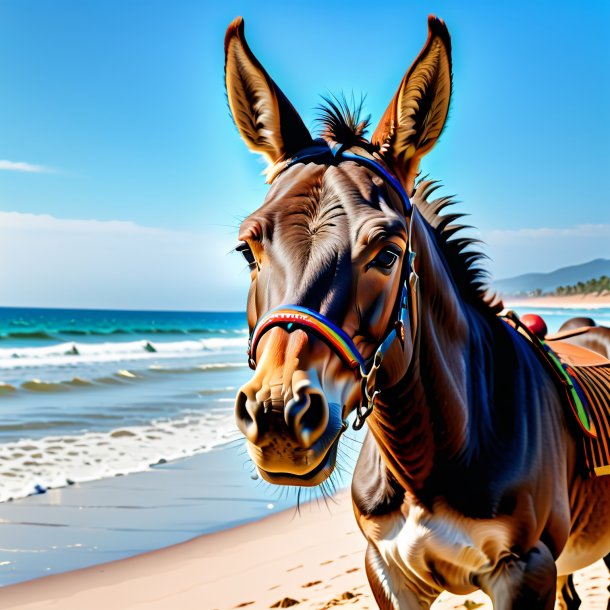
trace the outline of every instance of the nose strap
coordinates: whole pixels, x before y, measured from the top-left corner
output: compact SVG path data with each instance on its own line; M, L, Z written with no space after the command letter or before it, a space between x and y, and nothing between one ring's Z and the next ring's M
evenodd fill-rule
M361 370L364 370L365 361L351 338L339 327L323 315L313 310L297 305L283 305L270 311L259 320L251 335L248 348L249 365L252 369L256 369L256 350L262 336L271 329L275 327L280 327L290 332L299 329L305 328L312 331L329 346L358 377Z

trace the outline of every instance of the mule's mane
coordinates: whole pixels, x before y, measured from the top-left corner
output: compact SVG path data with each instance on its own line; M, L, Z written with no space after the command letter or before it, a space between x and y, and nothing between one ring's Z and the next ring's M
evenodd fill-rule
M432 228L439 246L462 298L473 305L487 309L496 314L503 310L503 303L497 296L489 291L490 274L481 263L488 257L480 250L481 240L469 236L455 235L472 226L455 223L466 214L460 213L442 213L444 209L457 203L452 196L443 196L429 201L429 197L442 185L438 181L430 180L425 176L417 181L411 200Z

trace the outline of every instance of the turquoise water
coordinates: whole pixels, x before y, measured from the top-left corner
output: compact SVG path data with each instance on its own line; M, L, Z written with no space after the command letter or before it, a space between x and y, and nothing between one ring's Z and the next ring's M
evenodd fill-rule
M519 316L529 313L534 313L542 316L546 323L550 333L556 332L564 322L571 318L578 317L589 317L594 319L598 325L610 326L610 307L591 309L552 308L548 307L543 308L537 307L514 307L513 309Z
M47 342L87 337L123 338L128 337L155 337L159 335L190 336L222 336L228 334L242 334L246 331L245 314L240 312L170 312L130 311L22 308L0 308L0 341L20 346L19 340Z
M232 415L235 390L249 377L246 362L247 327L244 313L156 312L2 308L0 316L0 500L22 497L50 488L144 470L160 461L169 461L215 448L238 436Z

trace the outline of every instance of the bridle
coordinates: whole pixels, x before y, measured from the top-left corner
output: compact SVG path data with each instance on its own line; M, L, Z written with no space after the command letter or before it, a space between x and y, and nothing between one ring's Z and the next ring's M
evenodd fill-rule
M289 332L299 329L309 330L326 343L341 360L353 371L356 378L360 380L361 400L356 409L356 418L353 423L354 430L360 429L373 410L375 401L381 390L376 387L376 377L385 355L397 340L404 350L406 325L411 323L411 333L414 338L417 318L417 276L413 268L414 253L411 248L411 231L408 231L409 249L406 271L404 264L401 273L402 288L393 309L396 313L383 340L378 346L369 364L360 352L351 337L324 315L310 308L291 304L282 305L271 310L259 319L250 336L247 350L249 366L254 370L256 366L256 352L258 344L265 333L275 327L280 327ZM399 196L402 203L405 219L410 220L412 212L412 205L407 194L397 178L372 156L360 154L346 150L340 145L331 145L319 140L317 145L303 150L283 165L273 178L298 163L316 162L337 165L343 161L353 161L369 169L389 183ZM410 302L415 315L409 316Z

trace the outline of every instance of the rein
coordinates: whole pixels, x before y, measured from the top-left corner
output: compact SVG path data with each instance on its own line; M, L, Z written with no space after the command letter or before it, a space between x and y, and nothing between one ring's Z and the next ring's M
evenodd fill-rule
M399 341L403 350L405 339L405 327L409 322L409 286L414 299L417 293L414 289L417 277L413 269L413 262L415 255L411 250L409 233L408 271L401 270L401 278L402 288L394 308L397 312L396 318L374 353L369 366L352 339L342 329L321 313L309 308L292 304L282 305L271 310L259 319L250 336L247 353L250 368L256 369L256 349L264 334L273 328L280 327L289 332L299 329L305 329L311 331L329 346L334 353L353 371L356 379L360 379L361 401L356 410L356 418L353 423L354 430L362 429L366 419L373 411L375 400L381 390L376 387L376 376L384 357L395 341ZM406 219L411 217L412 205L408 196L397 178L371 156L365 156L344 150L339 146L331 147L325 144L313 148L304 150L281 169L281 173L296 163L316 162L329 162L337 164L343 161L354 161L368 168L381 177L391 185L400 197Z
M569 367L565 367L558 356L542 337L535 332L519 318L515 311L509 310L500 318L511 323L514 328L527 338L529 342L535 349L536 353L558 384L564 391L568 402L582 431L590 438L597 438L597 430L591 418L589 406L585 395L576 378L571 375Z

